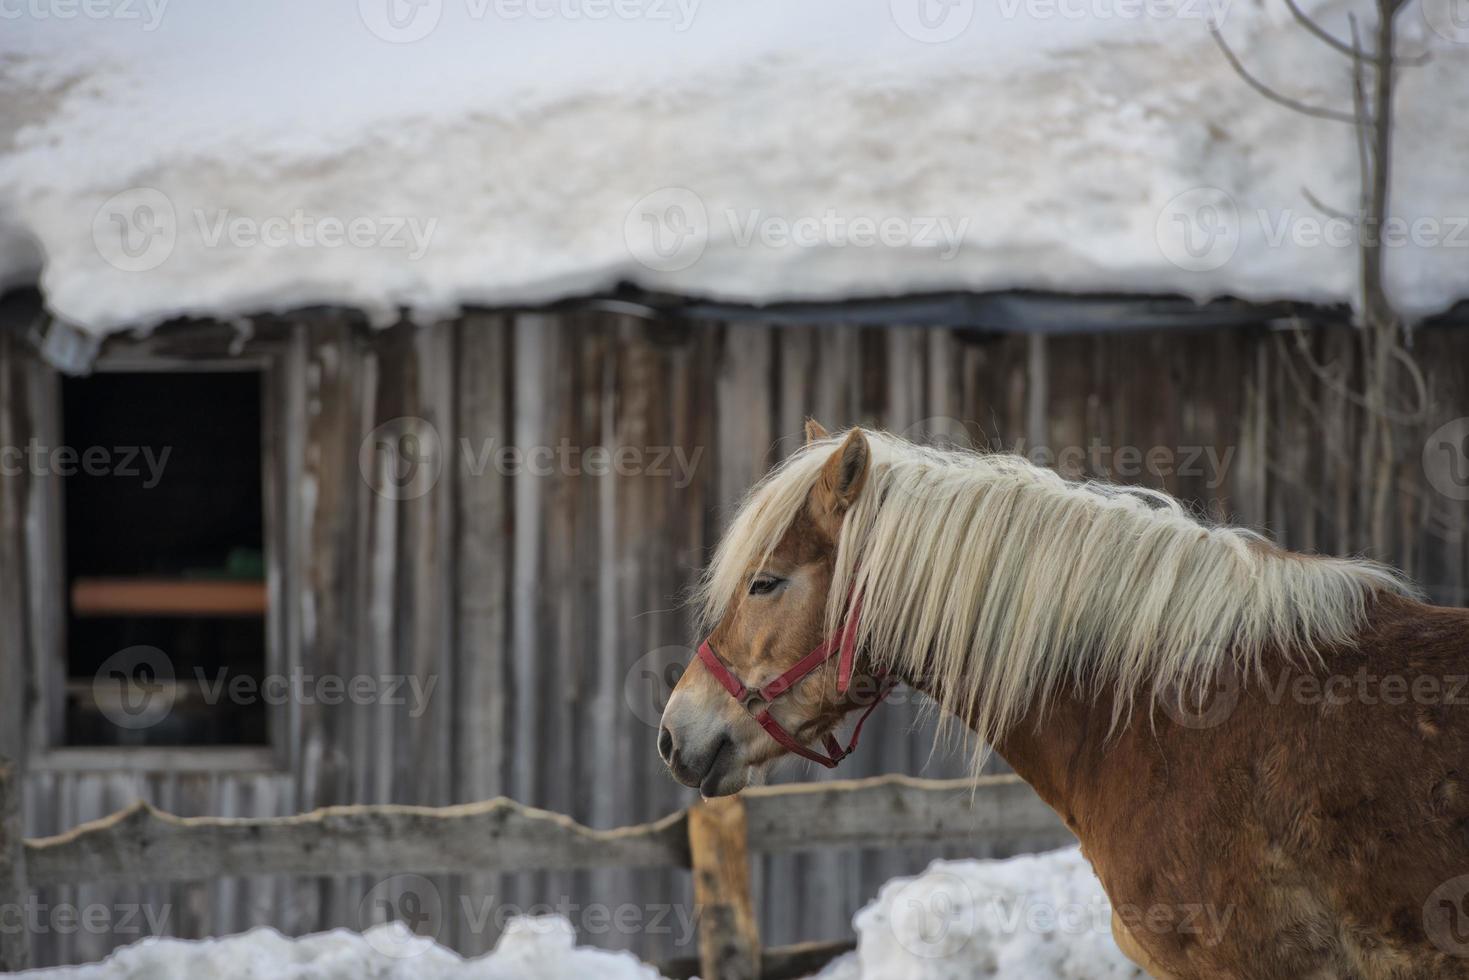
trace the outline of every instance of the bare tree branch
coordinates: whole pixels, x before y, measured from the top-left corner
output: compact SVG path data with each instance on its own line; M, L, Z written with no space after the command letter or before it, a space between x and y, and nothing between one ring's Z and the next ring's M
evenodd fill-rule
M1286 5L1294 17L1306 30L1333 49L1355 60L1359 59L1375 65L1382 64L1377 55L1361 51L1334 36L1303 11L1295 0L1285 0ZM1427 52L1414 57L1391 56L1388 60L1395 60L1399 65L1418 66L1426 64L1430 59Z
M1427 381L1421 369L1407 352L1398 347L1389 352L1388 356L1400 365L1413 388L1413 401L1410 405L1401 407L1382 406L1374 407L1370 393L1358 392L1348 385L1341 370L1331 371L1331 366L1321 363L1310 350L1302 331L1295 331L1295 344L1297 353L1310 372L1323 387L1354 405L1365 410L1377 413L1386 420L1398 425L1412 425L1421 423L1426 416L1430 405ZM1282 351L1285 341L1280 341Z
M1358 199L1358 217L1366 215L1370 205L1369 196L1370 177L1372 162L1368 135L1370 122L1365 93L1365 72L1359 59L1354 58L1352 79L1353 85L1353 107L1356 120L1355 135L1359 166ZM1360 36L1355 14L1349 14L1349 22L1352 35L1352 47L1354 51L1360 51Z
M1327 108L1313 106L1281 94L1256 78L1249 72L1223 38L1216 23L1210 20L1208 25L1210 33L1219 48L1233 69L1249 86L1268 99L1301 114L1347 124L1355 124L1357 120L1354 115Z
M1325 204L1306 186L1301 186L1301 192L1309 204L1317 210L1328 217L1349 222L1355 220L1348 212L1333 208Z
M1367 236L1361 244L1364 312L1369 319L1385 329L1391 325L1395 330L1398 318L1385 294L1383 283L1383 258L1382 227L1387 217L1390 180L1391 136L1393 117L1393 79L1394 16L1397 0L1379 0L1380 13L1377 28L1377 48L1386 60L1374 71L1369 118L1371 171L1362 175L1370 197L1364 214Z
M1395 77L1399 66L1410 62L1396 55L1395 18L1410 0L1373 0L1378 18L1372 53L1366 50L1355 14L1349 14L1350 44L1338 39L1305 14L1298 0L1285 0L1294 18L1311 36L1351 58L1352 113L1313 106L1281 94L1252 75L1225 42L1215 22L1209 22L1210 34L1238 76L1262 96L1303 115L1352 124L1359 166L1358 212L1355 217L1359 278L1355 322L1362 377L1360 391L1343 374L1317 362L1299 333L1296 354L1322 389L1363 414L1363 424L1353 491L1336 515L1339 523L1366 529L1361 540L1371 554L1388 554L1393 535L1390 504L1395 495L1407 495L1398 472L1404 449L1399 430L1422 424L1430 408L1430 393L1424 375L1404 341L1406 327L1386 290L1383 230L1389 214ZM1353 218L1327 207L1303 186L1305 198L1320 211L1345 220ZM1283 360L1299 386L1300 380L1288 354ZM1345 455L1327 447L1340 464Z

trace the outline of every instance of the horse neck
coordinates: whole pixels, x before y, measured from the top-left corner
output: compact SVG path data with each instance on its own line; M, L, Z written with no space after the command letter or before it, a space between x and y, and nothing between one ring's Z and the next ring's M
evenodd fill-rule
M1111 701L1104 706L1068 693L1053 699L1042 716L1034 708L992 746L1018 775L1031 785L1042 799L1061 815L1073 832L1077 832L1087 806L1089 778L1100 767L1111 730Z
M1112 697L1108 695L1093 699L1067 692L1053 697L1043 711L1035 705L991 747L1018 775L1034 788L1042 799L1060 814L1075 833L1087 804L1089 775L1098 770L1112 730ZM910 685L933 697L935 692L926 688L922 678L903 678ZM963 718L965 724L974 729L973 719Z

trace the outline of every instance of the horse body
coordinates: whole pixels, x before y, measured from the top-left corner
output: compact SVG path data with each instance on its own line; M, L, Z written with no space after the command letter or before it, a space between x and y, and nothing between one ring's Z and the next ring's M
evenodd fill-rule
M1285 657L1258 679L1241 678L1228 711L1179 720L1160 710L1110 735L1111 704L1078 697L1060 699L1046 714L1039 729L1027 718L996 748L1064 819L1079 838L1114 905L1119 945L1155 977L1181 980L1248 977L1275 980L1434 980L1469 976L1469 878L1460 889L1443 885L1469 873L1469 688L1460 688L1469 666L1469 614L1388 596L1378 603L1356 647L1327 652L1319 669L1301 668ZM1442 926L1436 944L1427 924Z
M713 647L744 688L757 689L791 668L825 638L855 627L866 675L897 674L977 732L1058 812L1079 838L1112 902L1118 945L1158 980L1430 980L1469 977L1469 611L1424 606L1394 573L1370 563L1292 555L1240 530L1202 525L1161 494L1073 485L1017 460L935 452L856 429L839 443L814 426L807 446L750 493L706 575L702 592ZM760 707L800 741L819 738L860 707L828 661L768 705L737 702L705 669L685 672L665 710L658 748L677 778L711 796L738 792L753 772L784 753L748 713ZM1185 695L1210 680L1223 688L1195 711Z

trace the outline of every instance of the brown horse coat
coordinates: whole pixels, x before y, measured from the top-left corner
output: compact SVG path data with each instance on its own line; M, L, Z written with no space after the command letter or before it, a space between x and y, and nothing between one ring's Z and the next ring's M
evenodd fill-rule
M1058 702L1036 726L1029 718L996 748L1076 832L1126 929L1118 938L1155 976L1191 980L1250 977L1262 980L1434 980L1469 975L1469 611L1429 607L1397 596L1379 599L1357 649L1328 652L1324 669L1311 671L1279 663L1262 678L1230 684L1185 725L1167 711L1137 717L1109 740L1111 704L1074 699Z

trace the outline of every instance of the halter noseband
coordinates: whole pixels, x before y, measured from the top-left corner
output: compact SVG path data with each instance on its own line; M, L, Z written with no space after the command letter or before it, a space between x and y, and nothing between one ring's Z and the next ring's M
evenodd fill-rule
M860 717L844 749L831 732L824 736L825 755L803 745L771 715L769 708L775 700L789 691L801 680L839 653L838 692L844 696L849 689L855 660L857 629L860 613L860 599L853 607L851 617L838 634L824 641L779 677L759 689L748 689L733 673L707 640L698 648L698 657L705 667L733 698L752 714L756 722L778 743L789 752L832 769L856 749L863 725L897 683L884 671L876 675L879 682L877 696Z

